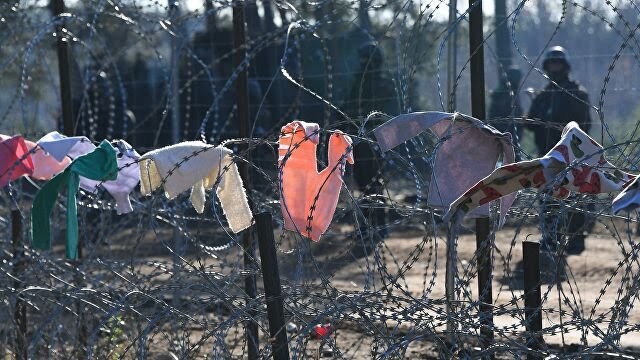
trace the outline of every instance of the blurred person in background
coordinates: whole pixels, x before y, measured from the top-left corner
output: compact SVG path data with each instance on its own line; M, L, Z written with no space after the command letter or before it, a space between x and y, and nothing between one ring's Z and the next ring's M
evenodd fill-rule
M546 52L543 63L543 69L551 81L546 86L533 100L527 117L548 123L543 125L534 125L532 128L539 155L544 155L561 139L562 127L574 120L588 134L591 128L590 106L588 93L577 81L571 80L569 76L571 68L566 51L562 46L553 46ZM566 253L571 254L579 254L585 249L585 231L589 231L593 224L588 224L584 212L568 210L567 215L568 219L560 219L560 224L557 228L556 239L543 239L551 247L557 245L562 233L566 234L568 238ZM549 215L544 217L544 221L550 225L558 222L559 203L555 202L546 202L545 210ZM590 211L594 205L585 199L588 205L580 206ZM556 125L559 128L552 128L545 125ZM573 196L573 200L579 198Z
M399 114L399 106L393 81L383 67L384 57L381 49L376 43L368 42L358 48L359 71L355 76L350 92L343 106L344 112L352 119L352 123L345 131L350 134L360 134L371 131L382 122L379 116L375 117L365 123L363 122L372 111L380 111L392 116ZM359 220L362 243L358 240L354 254L359 255L364 255L369 253L373 250L373 246L387 236L386 221L386 209L379 204L384 204L384 183L381 175L383 163L381 156L372 142L354 139L354 162L353 172L356 187L367 200L363 202L363 215L366 219Z
M562 128L571 121L576 121L583 130L588 133L591 127L590 107L589 98L585 88L576 81L570 79L569 75L571 67L567 59L566 50L560 46L554 46L546 52L543 64L543 68L550 81L546 86L533 100L527 117L558 125ZM544 154L560 140L562 130L544 126L535 126L533 130L537 148L540 155Z
M517 124L512 120L515 118L521 118L523 114L518 91L522 76L521 71L513 65L500 75L501 81L497 88L492 91L490 95L489 119L494 120L502 120L493 124L495 128L503 132L507 132L511 133L513 143L516 148L516 160L520 161L519 143L522 137L523 131L523 127Z

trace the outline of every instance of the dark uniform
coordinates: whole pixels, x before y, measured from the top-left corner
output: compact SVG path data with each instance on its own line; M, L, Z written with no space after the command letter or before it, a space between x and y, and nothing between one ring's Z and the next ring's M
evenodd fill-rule
M374 44L366 44L359 48L358 53L360 64L360 71L354 78L350 93L343 106L343 110L353 121L352 125L345 127L346 133L357 134L362 124L361 121L374 111L379 111L395 116L399 110L394 84L382 67L383 57L380 48ZM362 194L369 197L377 195L383 196L384 186L381 175L382 165L382 160L375 144L355 139L353 172L355 184ZM371 235L365 228L375 228L378 236L373 241L377 241L386 235L386 210L381 208L373 209L369 208L364 211L368 224L362 224L361 232L364 237ZM365 124L365 133L372 130L381 123L374 119Z
M511 132L513 144L517 147L522 136L523 126L517 126L513 121L504 120L510 118L518 118L522 117L523 113L519 97L518 90L521 78L521 73L519 69L512 67L507 70L501 77L500 85L490 93L489 119L504 119L494 124L495 128L503 132ZM519 153L517 150L516 155L518 161L519 159Z
M552 81L546 86L544 90L535 97L531 105L528 117L559 125L561 128L571 121L576 121L587 134L591 128L591 120L589 108L589 98L586 90L575 81L569 79L570 64L567 62L565 49L556 45L547 52L543 65L544 69ZM558 204L550 201L546 203L546 211L549 215L544 217L545 223L549 225L547 233L555 233L557 239L545 239L551 246L556 245L563 232L568 236L567 253L581 253L584 249L584 231L590 230L583 212L568 211L568 219L561 219L557 217ZM539 125L535 125L532 129L534 133L535 141L539 154L543 155L547 152L560 140L562 130ZM554 223L559 225L554 231ZM588 209L593 206L587 205Z
M531 105L529 113L529 118L538 119L543 121L557 124L563 126L572 121L576 121L584 131L588 133L591 127L591 121L589 107L589 99L586 90L575 81L566 78L555 84L550 82L542 92L535 97ZM541 126L535 126L534 131L536 145L540 154L544 154L560 140L562 130Z

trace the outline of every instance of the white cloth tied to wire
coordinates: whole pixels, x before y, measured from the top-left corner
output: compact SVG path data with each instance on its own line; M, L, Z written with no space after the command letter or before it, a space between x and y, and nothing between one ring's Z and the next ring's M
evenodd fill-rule
M237 233L251 226L253 217L248 202L245 190L238 169L231 156L233 152L226 147L209 145L198 141L188 141L154 150L143 155L140 160L141 194L148 195L156 189L163 186L166 198L171 199L191 188L190 200L197 213L203 213L205 202L205 191L213 188L219 178L216 193L231 230Z
M427 111L399 115L381 125L373 131L382 152L385 152L430 129L438 138L440 143L435 150L435 156L427 203L435 208L446 210L452 202L478 181L492 172L500 159L504 165L515 161L515 154L510 134L501 132L477 119L463 114ZM515 195L508 195L500 200L500 227L504 224L506 213L515 199ZM485 217L489 215L489 203L475 209L470 215L474 217Z
M139 171L138 160L140 156L133 148L130 144L123 140L118 140L114 142L117 155L118 172L117 179L103 182L93 180L80 176L80 187L88 192L95 193L100 185L112 196L116 203L115 208L118 215L132 212L133 210L129 195L137 185L139 181ZM43 137L36 143L46 152L60 162L66 157L74 159L91 152L97 148L88 138L81 136L67 137L54 130Z

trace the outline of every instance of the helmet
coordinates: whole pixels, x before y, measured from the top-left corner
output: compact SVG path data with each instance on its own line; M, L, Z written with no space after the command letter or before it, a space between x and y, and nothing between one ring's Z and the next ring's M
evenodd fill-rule
M567 52L563 47L559 46L553 46L546 52L545 57L543 63L543 68L546 72L549 62L556 61L564 63L568 70L570 69L570 65L567 60Z
M369 64L374 67L378 67L382 64L383 60L383 55L381 50L377 44L369 42L359 47L358 52L358 56L360 60L361 64Z

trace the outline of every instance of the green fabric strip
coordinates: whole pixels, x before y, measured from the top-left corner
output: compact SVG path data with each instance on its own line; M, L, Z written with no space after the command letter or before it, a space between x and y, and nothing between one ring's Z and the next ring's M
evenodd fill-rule
M118 174L117 159L116 151L107 140L103 140L95 150L77 158L62 172L45 184L36 195L32 205L31 221L33 248L46 250L51 248L50 215L60 192L66 184L67 190L67 220L66 258L77 260L78 246L78 226L76 196L79 186L80 176L97 181L115 180Z

